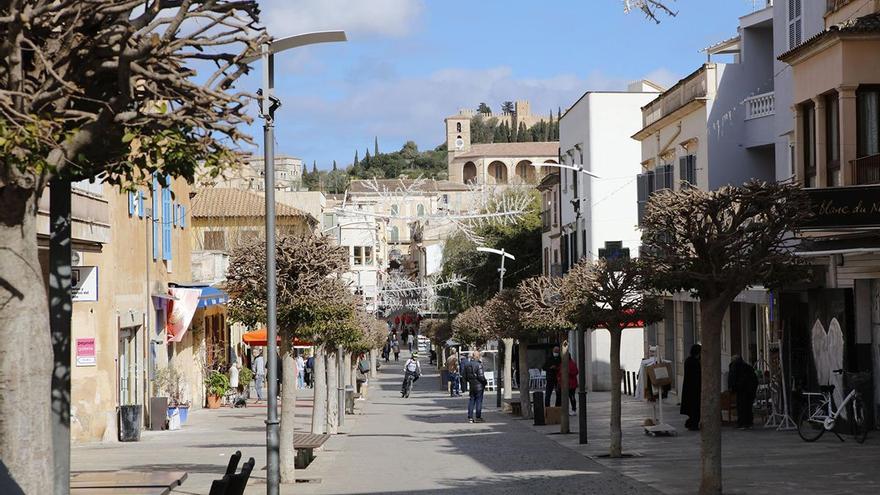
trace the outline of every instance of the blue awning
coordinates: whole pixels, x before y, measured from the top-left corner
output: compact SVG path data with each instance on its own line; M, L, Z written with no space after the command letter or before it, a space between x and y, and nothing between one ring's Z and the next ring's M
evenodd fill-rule
M202 287L199 301L198 308L206 308L217 305L225 304L229 300L228 294L221 290L213 287Z

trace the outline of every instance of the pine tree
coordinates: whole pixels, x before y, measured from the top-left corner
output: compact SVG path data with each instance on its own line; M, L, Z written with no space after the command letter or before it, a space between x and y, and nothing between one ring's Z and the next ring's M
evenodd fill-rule
M337 164L336 160L333 160L332 169L332 171L337 171Z
M379 150L378 141L378 137L376 136L374 136L374 156L378 157L380 153Z
M316 165L316 160L313 160L313 165L311 173L314 174L318 174L317 166Z
M355 152L353 164L352 163L353 167L357 167L359 164L359 160L358 151L356 150Z

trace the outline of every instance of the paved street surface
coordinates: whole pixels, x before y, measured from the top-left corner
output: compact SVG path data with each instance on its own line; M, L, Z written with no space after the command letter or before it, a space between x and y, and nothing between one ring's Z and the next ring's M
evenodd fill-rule
M383 367L378 382L371 384L368 400L358 402L358 415L348 416L342 434L331 438L309 468L297 472L303 482L282 487L282 493L298 494L449 493L494 493L693 494L698 486L699 435L685 430L674 403L667 404L666 420L678 428L677 437L653 438L643 435L641 425L646 406L630 398L624 398L624 449L635 457L619 460L598 457L607 452L610 393L594 393L589 395L589 445L578 445L577 434L559 435L558 425L535 427L528 421L495 412L493 394L487 395L484 424L466 423L466 398L451 398L441 391L435 367L423 365L424 374L409 399L400 399L401 366L392 364ZM863 446L828 434L815 444L804 443L795 432L780 432L758 428L745 432L726 427L724 433L725 494L880 494L880 432L872 432ZM186 470L190 477L174 493L207 494L212 480L221 477L229 455L237 449L257 462L247 493L265 494L265 407L253 406L243 409L202 410L191 413L188 424L180 431L144 432L141 442L74 446L72 464L74 470L97 469ZM310 391L304 391L297 410L298 428L306 428L311 410ZM572 418L572 431L577 429L577 418Z
M306 476L320 478L320 483L297 484L296 493L306 494L397 493L422 494L464 493L485 494L585 493L606 494L646 494L659 493L569 449L561 448L547 436L532 429L522 420L494 412L495 396L486 394L485 424L469 424L466 419L466 398L451 398L439 391L439 378L433 366L423 366L424 373L409 399L400 398L401 368L392 364L383 368L378 390L373 387L367 406L350 433L337 438L307 471Z

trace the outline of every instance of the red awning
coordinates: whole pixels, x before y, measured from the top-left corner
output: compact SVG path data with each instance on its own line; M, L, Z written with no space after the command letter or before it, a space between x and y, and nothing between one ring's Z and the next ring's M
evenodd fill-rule
M246 332L241 339L247 344L253 346L267 346L267 328L262 328L257 330ZM314 344L295 338L294 343L295 346L313 346ZM277 339L280 343L280 335Z

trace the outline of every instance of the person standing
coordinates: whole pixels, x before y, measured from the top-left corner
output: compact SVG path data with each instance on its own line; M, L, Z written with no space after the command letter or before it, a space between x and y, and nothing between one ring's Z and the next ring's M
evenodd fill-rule
M684 425L688 430L697 431L700 426L701 381L701 366L700 362L701 346L695 343L691 348L689 357L684 362L684 375L682 385L682 390L680 414L689 416Z
M255 385L257 396L256 402L264 401L263 390L263 385L266 375L265 359L261 350L257 350L257 355L254 361L253 370L255 378Z
M544 399L546 408L550 406L551 394L556 390L556 400L555 404L558 408L561 404L561 400L560 393L558 389L557 375L561 364L560 349L558 346L554 346L552 350L552 354L548 356L542 368L546 374L546 380L545 395Z
M469 390L469 397L467 414L469 423L482 423L482 406L485 387L487 384L481 360L481 353L475 350L464 369L464 377L468 384Z
M575 415L577 407L576 396L576 392L578 384L578 368L573 359L569 359L568 372L568 396L571 406L571 415ZM561 366L558 367L556 380L558 385L562 383L561 374ZM559 390L557 387L557 406L561 405Z
M459 370L459 359L457 353L453 352L447 359L445 364L448 372L449 380L451 385L450 390L450 397L459 397L461 394L460 386L461 382L461 376Z
M305 376L305 361L300 353L296 356L297 378L297 385L298 389L304 389L305 387L304 374Z
M758 386L758 380L753 367L744 361L741 356L737 355L732 358L729 369L728 384L729 388L736 394L737 424L737 429L746 429L753 427L753 404L755 399Z
M305 383L308 388L312 388L313 384L314 364L314 356L310 356L306 359L305 366L305 376L304 374Z

